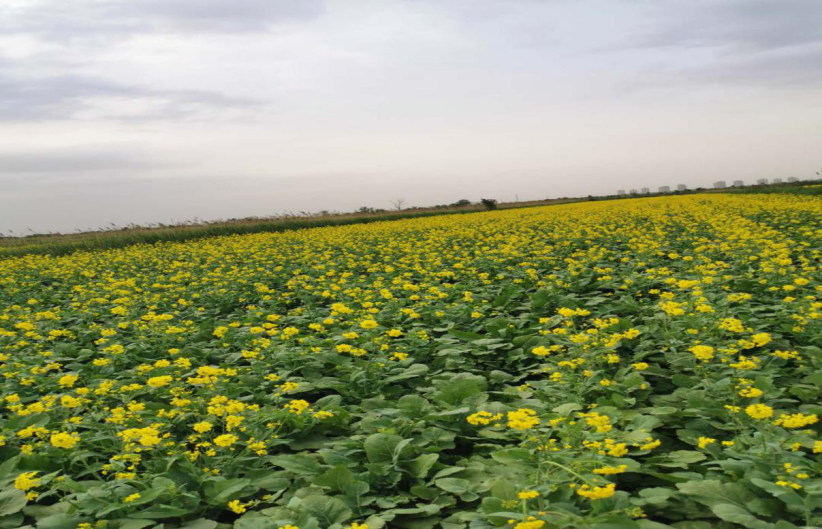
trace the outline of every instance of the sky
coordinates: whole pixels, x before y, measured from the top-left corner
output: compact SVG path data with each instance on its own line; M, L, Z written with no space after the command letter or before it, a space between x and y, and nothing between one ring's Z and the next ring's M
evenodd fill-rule
M710 186L716 180L811 177L822 165L822 0L1 0L0 5L0 233L65 232L115 226L357 209L361 207L391 208L391 201L402 198L407 206L425 206L485 198L507 201L612 194L617 190L666 185Z

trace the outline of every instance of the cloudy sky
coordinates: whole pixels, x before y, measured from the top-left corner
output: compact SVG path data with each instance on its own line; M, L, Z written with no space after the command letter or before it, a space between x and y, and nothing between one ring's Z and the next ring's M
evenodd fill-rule
M385 207L396 197L421 206L485 197L507 200L613 193L616 189L670 184L707 185L717 179L751 181L763 177L809 177L822 166L822 0L1 0L0 5L0 232L69 231L110 225L269 215L288 212Z

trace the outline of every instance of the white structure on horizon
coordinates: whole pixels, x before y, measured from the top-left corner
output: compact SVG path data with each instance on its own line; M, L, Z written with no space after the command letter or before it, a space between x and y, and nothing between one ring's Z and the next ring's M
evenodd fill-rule
M771 183L778 184L783 182L782 178L774 178Z
M787 182L794 183L799 181L800 180L796 177L788 177Z
M766 178L761 178L757 180L757 184L760 185L764 185L768 184L768 179Z
M677 190L680 191L684 191L688 189L686 184L678 184L677 186Z
M626 195L626 191L624 189L620 189L617 191L617 195L622 196Z
M725 181L723 179L722 181L718 181L714 182L713 187L716 189L726 188L727 186Z
M733 183L733 187L740 187L744 186L744 181L742 180L734 180Z
M644 187L640 189L643 194L648 194L650 193L650 189L647 187Z
M660 186L658 189L660 193L663 193L670 192L670 186Z

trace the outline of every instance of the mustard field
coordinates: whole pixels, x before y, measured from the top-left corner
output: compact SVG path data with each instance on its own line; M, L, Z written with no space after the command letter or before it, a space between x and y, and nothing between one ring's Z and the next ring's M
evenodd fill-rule
M0 528L75 529L335 529L425 528L782 529L822 526L822 438L820 432L822 377L822 199L812 196L715 194L585 203L206 239L52 257L43 255L0 259Z

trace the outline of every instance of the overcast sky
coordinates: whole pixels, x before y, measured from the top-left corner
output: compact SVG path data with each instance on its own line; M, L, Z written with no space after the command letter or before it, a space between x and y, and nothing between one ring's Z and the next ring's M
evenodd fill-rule
M683 184L694 187L718 180L811 176L822 167L822 1L818 0L85 0L1 0L0 5L0 232L69 231L109 225L270 215L287 212L389 207L393 198L421 206L485 197L509 200L612 193L621 188Z

